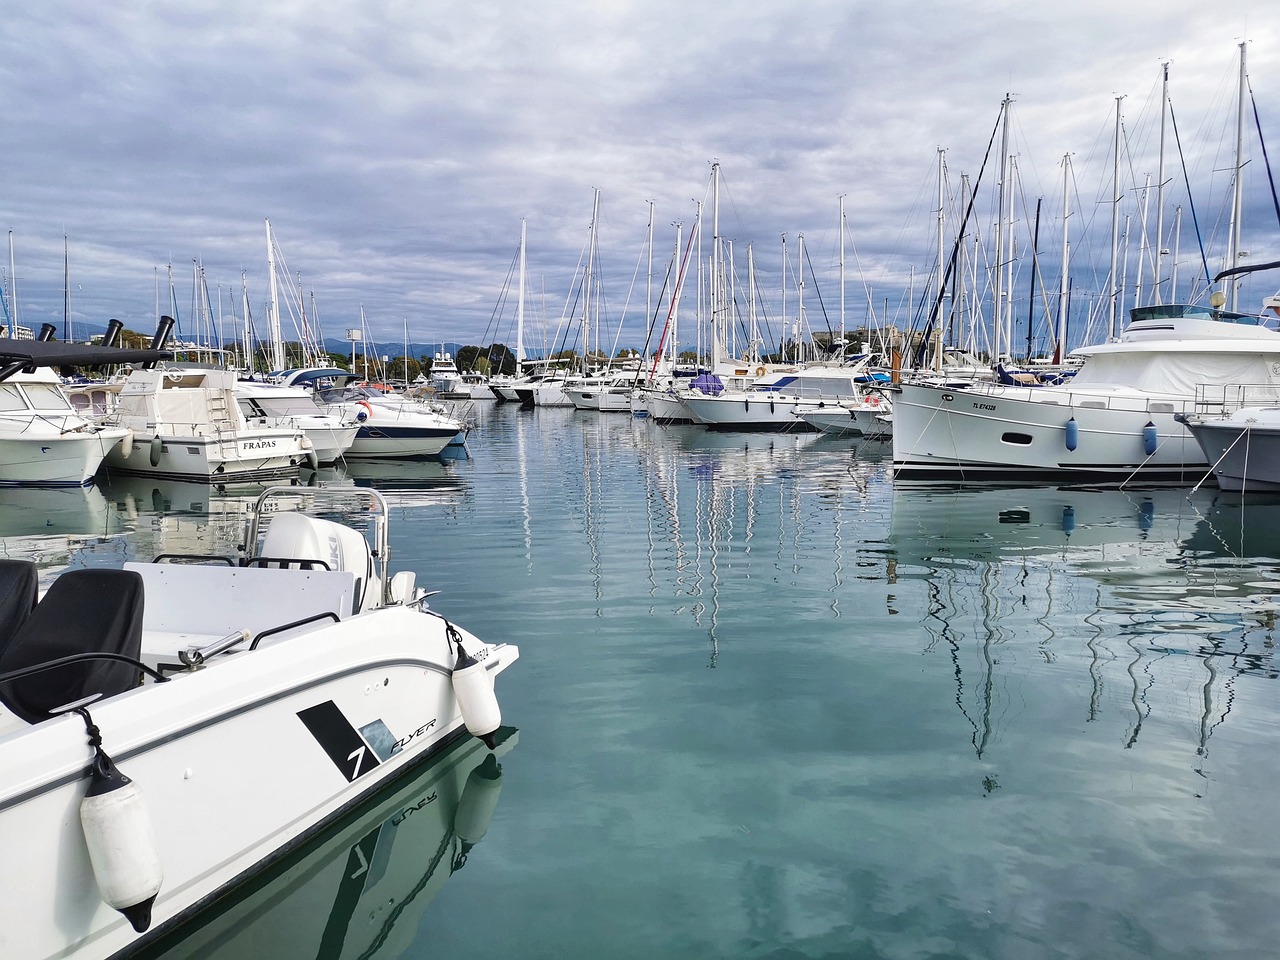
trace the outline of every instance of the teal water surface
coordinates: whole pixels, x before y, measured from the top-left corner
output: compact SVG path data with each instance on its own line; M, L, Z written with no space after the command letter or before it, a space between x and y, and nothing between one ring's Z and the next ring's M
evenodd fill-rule
M1280 782L1271 753L1280 715L1273 633L1280 559L1280 504L1235 500L1214 490L896 487L888 479L888 445L810 435L714 433L619 415L487 407L469 442L470 460L329 470L320 482L375 485L392 501L392 568L415 569L435 608L484 638L519 643L522 658L497 684L505 721L520 732L501 758L501 793L482 839L463 857L424 857L432 879L409 885L342 938L333 933L338 887L309 889L310 912L272 894L248 914L296 931L297 956L612 958L815 958L1266 957L1280 940L1280 845L1271 817ZM227 545L237 540L250 496L145 481L109 480L90 492L6 491L0 505L5 552L39 558L49 579L61 569ZM172 956L244 957L244 942L209 938ZM353 835L337 837L337 857L355 850Z

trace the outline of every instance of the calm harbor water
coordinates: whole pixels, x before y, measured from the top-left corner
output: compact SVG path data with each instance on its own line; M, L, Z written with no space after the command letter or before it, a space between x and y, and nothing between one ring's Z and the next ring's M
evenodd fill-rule
M1270 821L1280 779L1271 753L1280 716L1274 636L1280 565L1280 502L1244 502L1213 490L894 487L887 445L809 435L719 434L614 415L487 407L470 441L470 460L331 470L319 482L377 486L393 503L392 567L416 569L436 608L484 638L518 642L523 658L498 681L505 721L518 728L494 763L464 743L291 870L249 893L238 909L165 953L174 957L864 958L1264 957L1280 942L1280 839ZM38 558L48 579L67 566L110 565L160 552L215 551L236 542L251 496L177 484L111 479L92 491L5 491L0 499L4 554ZM477 795L493 812L479 840L458 825Z

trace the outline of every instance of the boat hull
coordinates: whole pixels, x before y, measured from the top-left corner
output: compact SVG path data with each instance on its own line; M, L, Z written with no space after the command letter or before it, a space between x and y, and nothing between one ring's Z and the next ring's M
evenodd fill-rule
M1280 492L1280 410L1269 409L1262 411L1243 411L1237 416L1219 419L1192 418L1188 426L1211 466L1210 470L1219 487L1225 490L1240 492Z
M101 960L161 938L359 802L463 734L464 724L449 678L454 657L443 619L401 606L372 610L336 623L325 621L251 651L243 648L213 668L175 674L170 683L145 685L89 707L106 750L143 793L165 876L148 931L141 936L99 897L76 810L85 791L90 753L82 718L67 714L0 738L0 807L8 862L46 865L24 873L23 894L0 900L0 954L8 957ZM470 654L495 675L517 658L514 646L487 646L455 626ZM156 638L144 636L144 660L158 658Z
M104 429L40 436L37 431L27 430L19 437L0 436L0 486L80 487L90 484L105 458L129 432L119 428Z
M126 457L123 447L117 446L109 452L105 462L109 470L139 476L200 482L222 482L226 480L261 482L296 477L301 466L306 465L314 454L301 431L293 429L266 429L239 432L230 438L195 436L137 434Z
M960 389L950 386L903 384L893 401L893 477L905 479L973 479L1002 480L1044 478L1114 481L1140 476L1150 480L1193 481L1203 476L1208 465L1197 443L1175 416L1185 413L1191 402L1185 399L1116 392L1106 395L1040 388L1001 387ZM1146 449L1153 432L1154 450Z

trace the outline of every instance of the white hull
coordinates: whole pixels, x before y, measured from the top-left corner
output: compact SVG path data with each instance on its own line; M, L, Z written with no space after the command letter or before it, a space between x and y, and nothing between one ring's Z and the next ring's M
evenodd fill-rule
M645 405L650 417L660 424L693 424L693 417L684 406L682 396L667 392L646 392L645 399Z
M1253 409L1245 408L1228 417L1218 418L1191 417L1188 426L1205 455L1213 476L1221 489L1240 492L1280 492L1280 408Z
M259 482L296 476L300 467L311 463L313 453L303 434L294 429L267 429L240 431L227 439L201 436L151 435L135 432L134 441L127 457L122 446L114 447L105 460L108 470L155 478L212 482L234 480Z
M1207 465L1199 446L1174 415L1189 412L1193 404L1182 398L1114 392L1103 401L1093 394L1046 388L998 387L966 390L904 383L893 403L893 447L894 477L906 479L977 479L1000 480L1052 476L1083 480L1096 479L1123 480L1131 476L1162 480L1193 481L1204 474ZM1069 422L1075 420L1076 449L1068 449ZM1155 429L1155 452L1147 453L1147 430Z
M683 399L683 406L695 423L714 428L730 430L755 430L778 431L812 429L795 414L796 397L772 396L764 391L756 395L739 394L718 396L688 395Z
M16 437L8 435L3 427L8 425L0 422L0 486L83 486L91 482L108 453L119 445L129 432L120 428L87 429L82 432L59 434L54 431L42 437L39 430L28 430Z
M503 787L503 770L497 759L515 746L519 734L514 731L491 753L472 739L456 743L398 783L393 791L364 806L355 817L345 819L334 836L272 875L265 885L206 916L189 935L163 953L167 960L210 956L269 957L273 960L314 960L319 956L352 957L376 955L385 943L392 954L415 933L429 904L469 856L483 856L472 849L483 837Z
M533 404L540 407L566 407L573 406L573 402L564 389L564 381L540 381L532 385Z

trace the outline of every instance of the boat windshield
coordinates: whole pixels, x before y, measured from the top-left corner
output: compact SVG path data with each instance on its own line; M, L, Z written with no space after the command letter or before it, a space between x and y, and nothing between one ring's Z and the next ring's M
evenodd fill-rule
M1130 318L1132 322L1151 320L1187 318L1209 320L1242 325L1265 326L1266 322L1263 317L1220 310L1204 305L1168 304L1166 305L1151 305L1134 308L1130 311Z
M23 383L22 388L27 396L32 408L40 410L52 410L60 412L75 412L69 400L55 385L44 383Z

